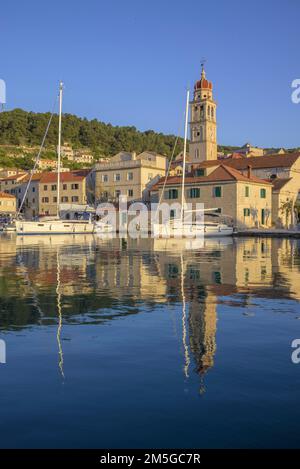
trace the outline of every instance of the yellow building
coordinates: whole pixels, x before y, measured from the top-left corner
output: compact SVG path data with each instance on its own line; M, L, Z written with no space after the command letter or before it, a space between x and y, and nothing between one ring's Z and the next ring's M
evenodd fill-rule
M151 186L157 182L160 177L165 176L167 160L166 157L154 152L146 151L138 155L134 152L130 153L126 152L121 152L110 158L108 162L100 162L95 165L95 193L96 201L117 201L121 195L126 196L129 201L149 200Z
M210 168L202 169L203 173L198 169L186 176L185 181L185 191L184 198L186 203L192 204L192 209L196 209L196 203L203 203L205 209L217 209L224 219L231 219L234 225L241 228L250 227L270 227L272 222L272 184L256 177L250 173L245 175L234 169L218 163L214 169ZM182 181L182 176L176 177L169 177L166 183L162 178L151 190L159 192L159 200L161 197L163 188L165 183L164 193L161 201L170 204L181 201ZM174 213L174 217L179 216L179 214Z
M236 170L246 176L250 168L252 175L264 181L267 181L272 184L272 201L271 205L272 213L272 222L275 227L293 227L297 222L296 208L300 206L299 196L300 192L300 152L290 153L270 155L234 159L229 158L221 161L206 161L192 166L191 171L195 172L210 172L214 170L221 164Z
M15 214L16 212L16 200L15 196L8 194L9 193L0 192L0 214Z
M27 187L30 175L22 175L22 177L12 176L1 181L0 191L3 187L5 192L9 193L17 198L17 207L19 208L24 200L22 211L26 218L30 219L40 215L57 215L57 173L53 172L43 172L35 174L31 177L31 182L27 191ZM76 171L61 172L60 177L60 203L65 204L87 204L87 178L89 174L89 170L78 170Z

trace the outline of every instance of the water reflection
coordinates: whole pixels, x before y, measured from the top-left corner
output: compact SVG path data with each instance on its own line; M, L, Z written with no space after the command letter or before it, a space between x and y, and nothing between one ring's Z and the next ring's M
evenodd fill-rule
M0 239L0 329L12 330L34 325L57 325L58 360L60 373L64 378L64 363L62 346L63 324L99 324L137 314L145 307L152 312L159 306L172 307L180 306L180 349L182 353L182 369L186 379L195 371L200 377L200 391L204 392L204 376L214 365L216 355L217 309L219 304L248 307L252 304L254 298L276 298L300 301L300 258L298 241L249 238L245 239L207 240L201 248L194 250L182 250L171 242L170 246L156 244L151 240L98 239L90 235L42 237L19 237L2 235Z

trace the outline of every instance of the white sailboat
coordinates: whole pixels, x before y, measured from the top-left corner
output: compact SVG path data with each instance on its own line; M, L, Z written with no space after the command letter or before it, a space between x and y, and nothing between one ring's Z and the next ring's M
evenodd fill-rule
M167 223L162 223L156 222L152 224L152 230L154 237L159 238L161 237L166 238L174 237L175 238L192 238L215 237L231 236L233 233L233 228L224 223L204 221L204 215L210 213L216 215L217 208L196 210L185 210L185 183L186 161L188 123L189 101L189 90L187 90L185 117L184 145L183 154L182 182L181 193L181 203L180 218L170 218ZM201 214L203 219L193 221L193 220L187 220L184 214L190 212L197 212L201 212ZM161 203L161 199L158 204L157 213ZM167 181L168 175L167 173L165 181ZM162 196L165 189L163 187Z
M58 149L57 180L57 216L53 219L33 221L16 220L15 224L17 235L25 235L56 234L80 234L93 233L95 226L90 217L89 220L64 220L60 218L60 183L61 161L61 134L62 112L62 106L63 84L61 81L59 87L59 116ZM21 205L21 207L25 200L30 184L30 179ZM43 145L45 138L45 136L42 144ZM46 134L48 129L47 127Z

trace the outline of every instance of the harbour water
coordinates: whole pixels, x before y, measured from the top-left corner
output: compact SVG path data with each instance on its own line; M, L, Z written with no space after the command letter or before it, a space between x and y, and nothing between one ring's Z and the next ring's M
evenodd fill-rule
M150 240L102 240L92 236L17 237L3 234L0 238L0 336L6 346L6 363L0 364L0 447L15 448L45 447L90 448L148 448L299 447L300 423L299 389L300 385L300 366L292 362L292 341L300 336L300 240L248 238L217 240L208 240L202 248L194 250L157 246Z

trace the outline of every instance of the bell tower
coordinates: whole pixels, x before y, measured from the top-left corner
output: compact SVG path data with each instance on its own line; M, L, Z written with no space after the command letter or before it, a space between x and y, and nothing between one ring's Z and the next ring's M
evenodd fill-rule
M209 160L217 160L217 138L216 109L216 103L213 98L212 89L212 82L207 80L204 68L204 64L202 64L201 79L197 81L194 87L194 94L193 99L190 103L190 114L191 118L190 125L190 142L189 146L190 162L193 163L201 162Z

